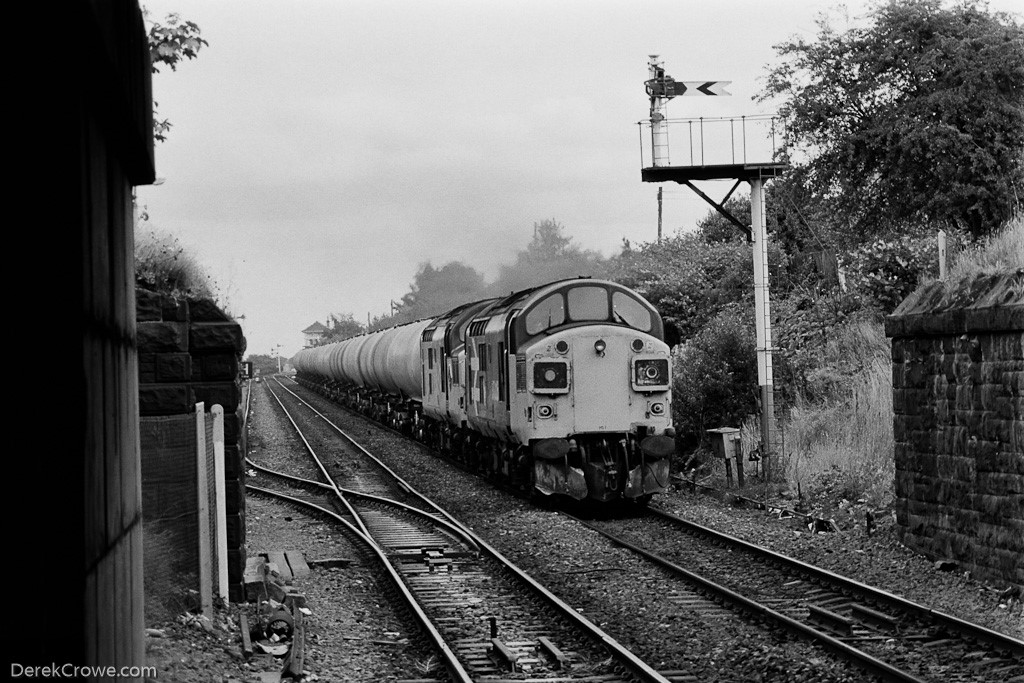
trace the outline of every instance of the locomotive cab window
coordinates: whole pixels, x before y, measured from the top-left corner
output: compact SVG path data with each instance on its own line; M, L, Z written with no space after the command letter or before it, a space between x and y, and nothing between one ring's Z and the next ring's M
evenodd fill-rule
M526 332L531 335L538 334L549 328L562 324L565 320L565 309L563 297L559 291L544 299L532 308L525 316Z
M613 319L640 331L649 332L652 328L652 316L649 310L638 301L622 292L613 292L612 299Z
M574 321L603 321L608 319L608 292L602 287L588 286L586 287L576 287L568 290L567 295L569 314L569 318Z

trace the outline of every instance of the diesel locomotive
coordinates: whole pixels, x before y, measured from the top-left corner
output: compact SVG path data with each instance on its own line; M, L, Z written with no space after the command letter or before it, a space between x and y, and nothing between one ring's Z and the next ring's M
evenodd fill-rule
M652 305L634 291L611 281L580 278L558 281L497 298L464 304L439 316L357 336L337 343L301 350L293 359L299 383L426 443L440 453L497 480L539 495L557 495L600 502L629 499L643 504L668 487L674 431L671 424L671 364L662 319Z

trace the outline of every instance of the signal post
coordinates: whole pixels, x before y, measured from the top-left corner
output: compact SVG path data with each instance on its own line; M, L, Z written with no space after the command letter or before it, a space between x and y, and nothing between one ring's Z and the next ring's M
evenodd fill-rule
M758 374L761 408L761 451L767 476L770 456L775 442L775 429L771 326L764 185L765 181L780 176L789 165L774 161L775 118L765 116L669 120L665 114L668 100L678 96L714 96L729 95L724 87L729 81L676 81L667 75L657 55L650 55L649 78L645 83L651 106L649 121L641 121L642 182L674 182L687 186L744 233L752 244L755 297L755 318ZM745 224L727 210L724 205L742 182L750 183L751 225ZM692 183L703 180L736 180L722 201L716 201ZM670 147L669 128L676 132L676 139L686 136L673 155ZM644 142L644 131L649 129L649 147Z

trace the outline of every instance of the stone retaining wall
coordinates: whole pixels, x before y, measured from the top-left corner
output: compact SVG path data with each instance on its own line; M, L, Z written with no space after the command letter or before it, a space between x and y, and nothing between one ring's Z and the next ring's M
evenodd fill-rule
M1024 271L996 276L980 276L952 290L940 281L916 290L886 321L886 332L892 343L897 520L904 544L934 559L955 560L962 571L969 571L977 578L1001 584L1024 585Z
M245 538L244 439L241 398L240 360L246 347L240 325L207 300L176 300L171 297L139 289L136 293L139 370L139 404L141 417L192 413L196 403L203 402L207 411L219 404L224 409L225 463L229 598L233 602L244 601Z

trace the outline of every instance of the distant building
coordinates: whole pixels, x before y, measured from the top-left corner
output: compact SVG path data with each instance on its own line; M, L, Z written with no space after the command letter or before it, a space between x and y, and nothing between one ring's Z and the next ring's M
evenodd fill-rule
M315 322L302 331L304 338L304 346L307 348L314 346L325 338L329 333L329 328L319 322Z

